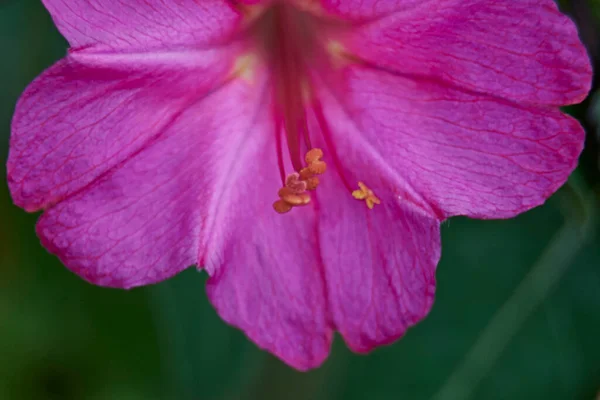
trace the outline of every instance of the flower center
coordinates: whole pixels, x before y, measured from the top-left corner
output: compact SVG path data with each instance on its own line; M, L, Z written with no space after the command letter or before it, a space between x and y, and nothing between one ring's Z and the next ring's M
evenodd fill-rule
M341 25L330 20L323 19L311 1L299 3L302 8L282 1L276 1L267 7L261 6L243 6L234 2L235 7L247 17L250 37L254 40L256 55L266 62L272 81L272 108L278 155L278 164L283 187L278 191L278 198L272 206L279 213L286 213L294 207L308 205L311 201L310 191L315 190L320 182L318 176L326 172L327 166L323 159L331 159L336 166L339 162L332 146L330 131L319 102L312 90L315 79L314 71L339 65L340 60L344 55L342 45L330 39L329 32L340 29ZM332 150L325 155L322 149L313 147L311 143L311 134L315 140L317 134L322 138L327 148ZM242 71L246 62L244 58L239 58L238 75L243 76ZM292 171L285 171L285 164L292 166ZM352 189L344 182L351 194ZM287 146L287 151L284 150L284 142ZM372 204L369 196L368 204Z
M315 190L319 184L318 175L323 174L326 169L322 149L312 147L307 117L312 108L311 79L309 69L314 63L314 59L319 48L318 36L319 28L317 19L307 12L284 3L277 2L268 8L256 21L252 29L258 44L259 52L266 61L273 79L272 85L273 111L275 118L275 132L277 136L279 166L283 187L278 191L279 199L272 205L277 212L282 213L290 211L293 207L306 205L312 200L307 191ZM282 135L284 135L290 161L294 171L290 173L285 173Z
M316 41L315 33L311 26L311 17L288 6L276 4L266 12L263 21L259 21L259 29L263 29L263 42L265 50L265 56L272 71L275 108L276 115L281 119L286 136L292 164L297 171L301 168L301 137L306 141L305 145L310 146L310 141L305 113L305 106L310 96L310 85L307 66Z

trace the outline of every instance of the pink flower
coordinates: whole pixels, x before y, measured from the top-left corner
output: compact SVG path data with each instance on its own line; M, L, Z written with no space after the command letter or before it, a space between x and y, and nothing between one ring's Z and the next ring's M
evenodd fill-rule
M583 147L584 132L575 120L559 112L559 106L582 101L591 85L590 65L573 23L549 0L304 0L235 2L223 0L43 0L59 29L72 45L67 56L37 78L20 98L13 121L8 176L14 202L28 211L44 210L36 229L43 244L71 270L93 284L126 288L162 281L195 263L209 272L208 295L223 320L243 330L254 341L299 370L319 366L328 354L334 329L339 331L352 351L364 352L397 339L429 312L434 296L436 266L440 256L439 223L452 215L480 218L508 218L541 204L567 180Z

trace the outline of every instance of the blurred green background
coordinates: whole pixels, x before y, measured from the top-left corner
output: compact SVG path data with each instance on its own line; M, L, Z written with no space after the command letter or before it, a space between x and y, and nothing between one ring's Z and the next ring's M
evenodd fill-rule
M588 131L588 143L579 168L565 187L544 205L515 219L503 221L475 221L456 217L443 226L443 257L438 270L438 295L431 315L398 342L366 356L351 354L337 337L331 356L321 369L307 373L296 372L254 346L240 332L223 324L207 301L203 287L205 275L191 269L168 282L127 292L94 287L74 276L40 246L33 229L37 216L28 214L12 205L5 183L0 186L0 400L201 399L423 399L446 400L481 399L599 399L600 379L600 248L598 240L600 178L598 152L600 95L567 110L580 119ZM66 46L39 0L0 0L0 157L6 159L11 116L19 94L34 77L65 54ZM561 6L575 18L597 67L599 43L600 0L562 1Z

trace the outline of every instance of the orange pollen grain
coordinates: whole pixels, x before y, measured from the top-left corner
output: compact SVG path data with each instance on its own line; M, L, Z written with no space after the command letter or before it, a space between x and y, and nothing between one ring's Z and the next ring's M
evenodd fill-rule
M303 193L296 195L297 194L288 195L280 198L284 201L293 206L299 206L306 205L310 202L311 198L309 194L305 193Z
M323 156L323 152L321 149L317 148L313 148L306 153L305 158L306 163L309 165L317 161L320 161Z
M322 161L316 161L312 163L307 167L310 173L317 175L323 174L326 170L326 163Z
M293 193L297 194L302 193L306 190L307 190L307 182L306 182L302 180L301 181L300 174L296 173L294 173L287 176L286 179L285 187L290 189Z
M375 195L373 191L366 186L363 182L358 182L359 189L352 192L353 197L358 200L364 200L366 204L369 209L373 209L376 204L381 204L380 199Z
M326 163L321 160L323 153L321 149L315 148L307 152L305 159L308 165L297 172L287 175L284 186L278 192L279 199L272 204L275 211L281 214L288 212L294 207L307 205L311 202L311 197L306 190L315 190L321 181L314 175L319 175L325 172L326 168Z
M299 175L301 180L306 180L310 178L314 175L309 169L308 167L301 169Z
M281 214L283 214L289 212L293 207L293 206L281 199L274 202L273 207L275 211Z
M318 177L311 177L306 180L306 190L315 190L319 184L320 182Z

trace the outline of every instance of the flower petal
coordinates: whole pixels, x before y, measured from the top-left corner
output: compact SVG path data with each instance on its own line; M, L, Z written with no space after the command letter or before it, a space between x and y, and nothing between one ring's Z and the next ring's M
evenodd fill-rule
M450 0L433 0L417 6L410 6L353 31L345 42L348 51L372 64L404 74L421 76L440 81L446 85L529 103L561 105L581 102L589 92L592 76L590 61L578 36L575 24L559 11L553 0L503 0L499 1L479 0L460 1Z
M260 101L260 90L241 80L235 80L188 106L157 136L140 151L90 184L82 190L46 210L38 222L37 231L45 247L60 258L67 267L85 279L97 285L126 288L162 281L196 262L206 232L202 229L208 212L215 207L213 194L218 192L228 178L227 170L245 151L237 145L251 131Z
M217 51L189 52L176 52L151 57L141 54L116 55L75 53L56 64L31 83L18 102L13 120L8 167L9 185L16 204L30 211L43 208L80 189L109 169L124 161L167 130L187 104L192 103L223 82L233 62L233 51L221 49Z
M435 0L318 0L325 11L344 19L357 20L371 19L397 11L409 9L419 6L425 7L431 3L435 3ZM294 0L302 2L302 0Z
M59 30L73 47L97 46L97 50L138 51L147 51L166 48L188 48L212 44L225 39L236 29L241 17L229 4L226 0L187 0L173 1L137 0L43 0Z
M398 203L392 194L370 180L371 187L382 200L382 204L370 211L363 202L355 200L348 194L337 201L327 203L319 223L321 235L322 256L326 271L330 309L335 325L351 349L358 352L367 352L380 345L390 343L401 337L409 327L417 323L428 314L433 303L435 290L435 269L440 256L439 222L433 218L416 212ZM342 187L324 189L335 184L324 183L320 198L327 195L326 190L339 193Z
M373 157L381 165L387 165L417 192L415 203L426 201L430 207L430 211L439 216L465 215L478 218L507 218L541 204L564 183L575 167L584 142L584 131L577 121L549 107L522 106L495 98L453 89L433 81L415 80L393 75L380 70L354 66L345 71L344 91L336 94L338 101L343 105L346 117L353 120L354 130L345 137L356 139L362 137L363 147L374 153ZM328 115L327 119L343 118L338 115Z
M432 214L414 206L413 202L399 194L404 192L400 183L373 158L373 154L365 150L362 142L351 139L355 134L353 125L332 102L325 102L329 122L333 121L331 132L338 161L331 163L336 156L329 152L328 163L336 166L323 179L316 192L319 202L319 238L326 279L331 318L351 349L358 352L367 352L379 345L390 343L402 336L409 327L415 324L427 315L433 303L435 290L435 272L441 250L439 220ZM348 187L358 189L358 182L364 182L380 200L371 210L363 200L354 199ZM342 179L335 176L336 171L341 174Z
M259 150L248 150L255 155L250 159L240 159L237 166L252 171L253 176L230 183L237 189L224 195L215 221L206 228L210 237L205 253L201 255L200 261L211 275L207 285L208 296L220 315L226 322L242 329L258 346L271 352L293 367L304 370L320 365L328 355L333 333L326 320L326 304L322 271L318 250L318 237L314 211L311 205L282 214L276 214L272 207L282 183L276 167L277 163L275 142L267 146L253 138L245 145Z

